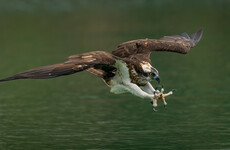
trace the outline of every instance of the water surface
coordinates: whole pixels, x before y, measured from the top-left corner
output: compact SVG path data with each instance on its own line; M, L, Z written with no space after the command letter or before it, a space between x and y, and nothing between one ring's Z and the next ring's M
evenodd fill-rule
M9 3L0 2L2 8L0 14L0 76L3 78L31 68L60 62L65 60L69 55L96 50L111 51L121 42L142 38L159 38L165 35L171 35L183 32L194 32L200 28L204 27L204 34L200 43L187 55L182 55L170 53L154 53L151 57L153 65L159 70L162 82L166 90L177 89L175 94L167 98L168 104L168 109L164 111L162 103L159 103L159 111L154 113L148 100L143 100L130 94L116 95L109 92L109 88L99 79L88 73L84 72L69 76L46 80L19 80L0 84L0 149L4 150L79 149L230 149L230 103L229 82L230 70L229 51L228 47L230 36L229 24L230 12L229 1L199 1L175 3L171 1L162 2L154 1L135 1L128 3L124 1L91 3L87 1L70 1L62 2L57 0L55 4L46 2L34 2L21 1Z

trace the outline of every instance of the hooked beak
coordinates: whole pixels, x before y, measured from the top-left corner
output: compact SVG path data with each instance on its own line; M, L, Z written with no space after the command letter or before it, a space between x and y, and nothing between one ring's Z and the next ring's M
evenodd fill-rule
M160 82L160 80L159 76L155 76L153 77L152 78L152 79L157 81L159 85Z

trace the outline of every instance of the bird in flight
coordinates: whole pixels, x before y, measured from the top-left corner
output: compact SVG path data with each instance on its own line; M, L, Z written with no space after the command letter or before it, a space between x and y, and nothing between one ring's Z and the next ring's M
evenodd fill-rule
M74 55L69 57L65 62L57 64L45 66L33 69L20 73L14 75L10 77L0 80L1 81L8 81L18 79L43 79L54 78L60 76L72 74L78 72L85 70L103 79L107 85L112 89L109 90L113 93L118 94L129 92L141 98L145 98L150 99L153 105L153 109L155 112L157 105L157 100L159 99L163 100L165 106L166 105L165 98L167 96L173 94L173 90L168 93L164 94L164 89L158 90L153 88L149 81L156 80L160 84L159 71L151 65L150 54L154 51L163 51L174 52L184 54L188 53L192 47L196 46L200 40L202 36L203 30L201 29L194 33L189 36L186 32L179 35L168 36L158 39L141 39L125 42L119 45L115 50L110 53L103 51L94 51L86 53Z

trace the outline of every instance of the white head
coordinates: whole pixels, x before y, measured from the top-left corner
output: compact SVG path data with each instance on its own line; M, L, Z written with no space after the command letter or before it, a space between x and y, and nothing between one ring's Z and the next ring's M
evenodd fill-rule
M141 65L143 71L143 75L149 80L157 80L159 84L160 81L159 74L157 70L153 67L152 67L150 63L146 62L142 62Z

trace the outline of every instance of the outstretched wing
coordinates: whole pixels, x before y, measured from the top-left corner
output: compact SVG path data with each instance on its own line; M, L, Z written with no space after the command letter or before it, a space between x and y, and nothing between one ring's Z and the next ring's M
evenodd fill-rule
M145 57L149 57L150 53L153 51L167 51L185 54L189 52L190 48L191 48L197 45L197 44L200 40L202 36L203 30L201 29L194 33L190 35L186 33L182 33L181 35L165 36L162 38L157 40L155 39L142 39L130 41L121 44L117 47L118 48L111 53L114 55L122 58L129 57L133 57L131 56L136 55L140 54Z
M67 60L67 61L63 63L46 66L41 67L29 70L1 80L0 81L6 81L18 79L23 79L27 78L36 79L43 79L52 78L60 76L72 74L81 71L99 66L110 66L114 64L115 63L115 59L113 55L103 51L95 51L93 52L85 53L77 55L70 56Z

